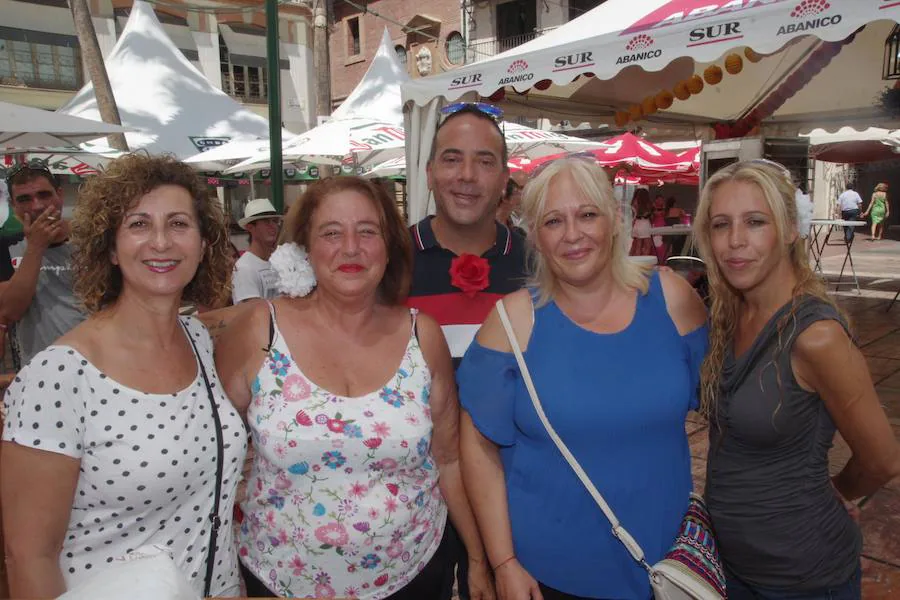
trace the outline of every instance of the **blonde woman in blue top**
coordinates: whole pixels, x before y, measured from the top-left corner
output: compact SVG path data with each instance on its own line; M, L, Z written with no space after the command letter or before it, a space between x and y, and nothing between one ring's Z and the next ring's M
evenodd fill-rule
M672 544L687 507L692 487L689 448L683 425L688 411L696 407L700 365L706 348L705 307L689 285L674 273L649 271L628 260L618 206L605 173L592 163L572 159L553 162L526 186L523 203L529 241L534 253L532 286L503 299L548 418L629 532L639 541L651 563L660 559ZM483 537L500 600L604 598L650 598L648 576L612 535L605 517L551 441L533 409L496 310L488 318L462 362L457 376L463 408L460 437L464 481Z

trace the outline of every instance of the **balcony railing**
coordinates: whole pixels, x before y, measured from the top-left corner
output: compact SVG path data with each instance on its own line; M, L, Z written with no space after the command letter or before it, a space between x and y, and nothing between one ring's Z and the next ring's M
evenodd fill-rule
M518 46L534 39L545 33L555 29L555 27L551 27L527 33L521 34L504 38L470 42L467 47L466 58L467 63L475 62L490 57Z

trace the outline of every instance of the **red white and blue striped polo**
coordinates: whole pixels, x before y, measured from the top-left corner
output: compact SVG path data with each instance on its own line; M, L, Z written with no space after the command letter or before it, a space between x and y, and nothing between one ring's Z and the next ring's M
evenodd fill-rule
M435 319L442 328L456 367L473 339L478 329L500 298L524 286L526 278L526 258L524 237L519 233L498 222L495 245L482 255L490 265L488 288L469 296L451 284L450 270L452 261L457 255L439 244L433 232L430 215L410 228L414 249L414 272L408 305L418 309Z

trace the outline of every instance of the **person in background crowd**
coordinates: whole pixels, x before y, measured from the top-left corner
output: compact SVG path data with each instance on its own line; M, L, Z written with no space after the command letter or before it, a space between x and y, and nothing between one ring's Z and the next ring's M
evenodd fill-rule
M72 224L75 291L92 316L40 353L18 375L6 395L7 409L0 460L0 494L11 596L18 598L53 598L140 546L155 544L166 548L197 594L202 594L209 560L213 564L210 596L236 596L239 592L239 575L231 522L235 491L247 445L243 423L223 392L214 367L211 341L204 327L192 317L178 317L182 302L214 303L228 296L231 264L223 215L191 168L170 158L129 155L111 162L104 172L84 183ZM222 520L215 548L210 546L210 515ZM219 510L213 513L217 466L222 468ZM221 458L216 448L219 433L224 443Z
M848 221L857 221L860 217L860 209L863 201L859 194L854 190L854 183L848 181L845 191L840 194L838 198L838 202L841 213L841 219ZM844 236L847 244L852 244L854 237L854 227L844 227Z
M239 225L249 233L250 237L249 249L236 260L234 268L232 298L235 305L244 301L257 298L272 299L277 293L278 276L268 261L276 246L281 218L269 200L263 198L249 201L244 210L244 218L239 221Z
M665 200L666 210L665 224L668 226L674 226L682 224L682 220L685 214L684 210L676 205L677 200L674 196L670 196ZM674 236L668 236L667 243L666 254L667 258L676 255L681 255L684 250L687 235L676 235Z
M647 256L652 254L651 239L650 231L651 227L652 205L650 199L649 191L645 188L638 188L634 193L632 200L632 212L634 216L632 228L632 235L633 239L630 254L636 256Z
M728 579L729 600L820 599L859 600L861 533L844 503L869 495L900 472L900 449L878 399L864 358L849 332L847 321L809 265L793 184L786 169L777 163L757 160L733 164L715 173L703 188L694 231L708 271L711 291L710 351L702 368L702 413L710 418L706 500ZM839 474L829 478L828 453L837 429L853 454Z
M506 186L504 194L497 209L496 220L511 229L514 229L524 237L524 232L519 226L521 219L518 214L519 209L521 202L522 191L527 179L526 175L521 171L515 174L511 174Z
M685 212L681 207L676 206L677 200L674 196L670 196L665 201L665 209L666 207L665 219L667 225L676 225L681 223L681 219Z
M270 302L256 303L239 314L218 341L217 362L229 396L247 415L256 454L243 505L244 519L239 532L239 549L249 596L351 597L363 600L416 600L437 599L453 567L451 538L445 530L448 511L473 557L484 555L475 522L465 496L458 464L458 408L449 351L439 328L431 317L403 306L411 276L412 259L409 235L393 202L383 189L366 180L347 176L315 182L289 211L281 240L307 249L309 263L296 246L283 246L315 274L315 289L310 293L312 277L299 282L281 272L281 288L287 295ZM482 600L494 598L487 568L469 572L472 596Z
M878 183L876 187L869 204L865 211L859 216L863 219L871 217L871 235L868 241L877 241L882 239L884 228L884 221L890 217L890 204L887 196L888 184L884 183Z
M524 239L518 232L495 218L504 187L510 179L507 165L508 153L504 136L497 122L503 113L493 105L459 103L444 108L445 117L436 130L427 169L428 184L436 202L436 215L422 220L411 227L414 255L414 270L408 305L417 308L435 319L442 328L456 366L497 300L524 285L526 274ZM457 540L455 544L458 561L457 581L460 598L468 600L468 569L481 573L487 568L482 554L466 556L465 549L470 543L460 544ZM453 577L446 582L441 600L449 600L453 592Z
M235 263L240 258L243 253L239 250L233 242L229 241L229 245L230 255Z
M686 281L671 271L654 271L630 261L620 240L624 228L610 182L601 168L586 161L562 159L549 164L524 190L523 208L534 264L533 285L503 299L544 409L554 427L628 531L636 538L652 565L671 547L686 511L692 489L690 455L684 424L688 410L696 407L699 369L706 347L705 307ZM462 408L461 440L464 480L480 527L501 600L575 600L585 598L650 598L648 576L613 535L603 513L554 445L535 412L497 312L493 310L467 352L457 373ZM648 349L653 351L654 377L642 376Z
M0 236L0 282L5 282L12 278L15 272L12 262L12 258L10 252L10 247L16 245L24 240L24 233L20 233Z
M651 226L653 228L666 226L666 220L667 210L665 200L662 195L658 194L655 198L653 204L653 209L651 215ZM652 235L653 249L659 265L664 265L668 254L668 250L662 235Z
M18 352L17 367L24 365L36 354L84 320L85 316L72 291L71 246L68 242L70 224L62 218L64 195L57 177L44 167L25 164L9 171L6 179L12 210L23 226L25 240L9 248L15 273L9 280L0 284L0 327L5 328L15 323L15 346Z

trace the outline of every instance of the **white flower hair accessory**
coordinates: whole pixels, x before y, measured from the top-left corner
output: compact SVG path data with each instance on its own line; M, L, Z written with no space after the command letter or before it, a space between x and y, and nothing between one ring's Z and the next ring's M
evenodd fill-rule
M795 200L797 211L797 230L801 238L808 238L811 227L811 222L813 218L814 207L813 203L810 199L809 195L803 193L798 187L795 191Z
M279 245L269 258L269 262L279 276L279 282L278 287L281 292L292 297L303 297L309 294L316 286L316 278L305 249L295 243L291 242Z

